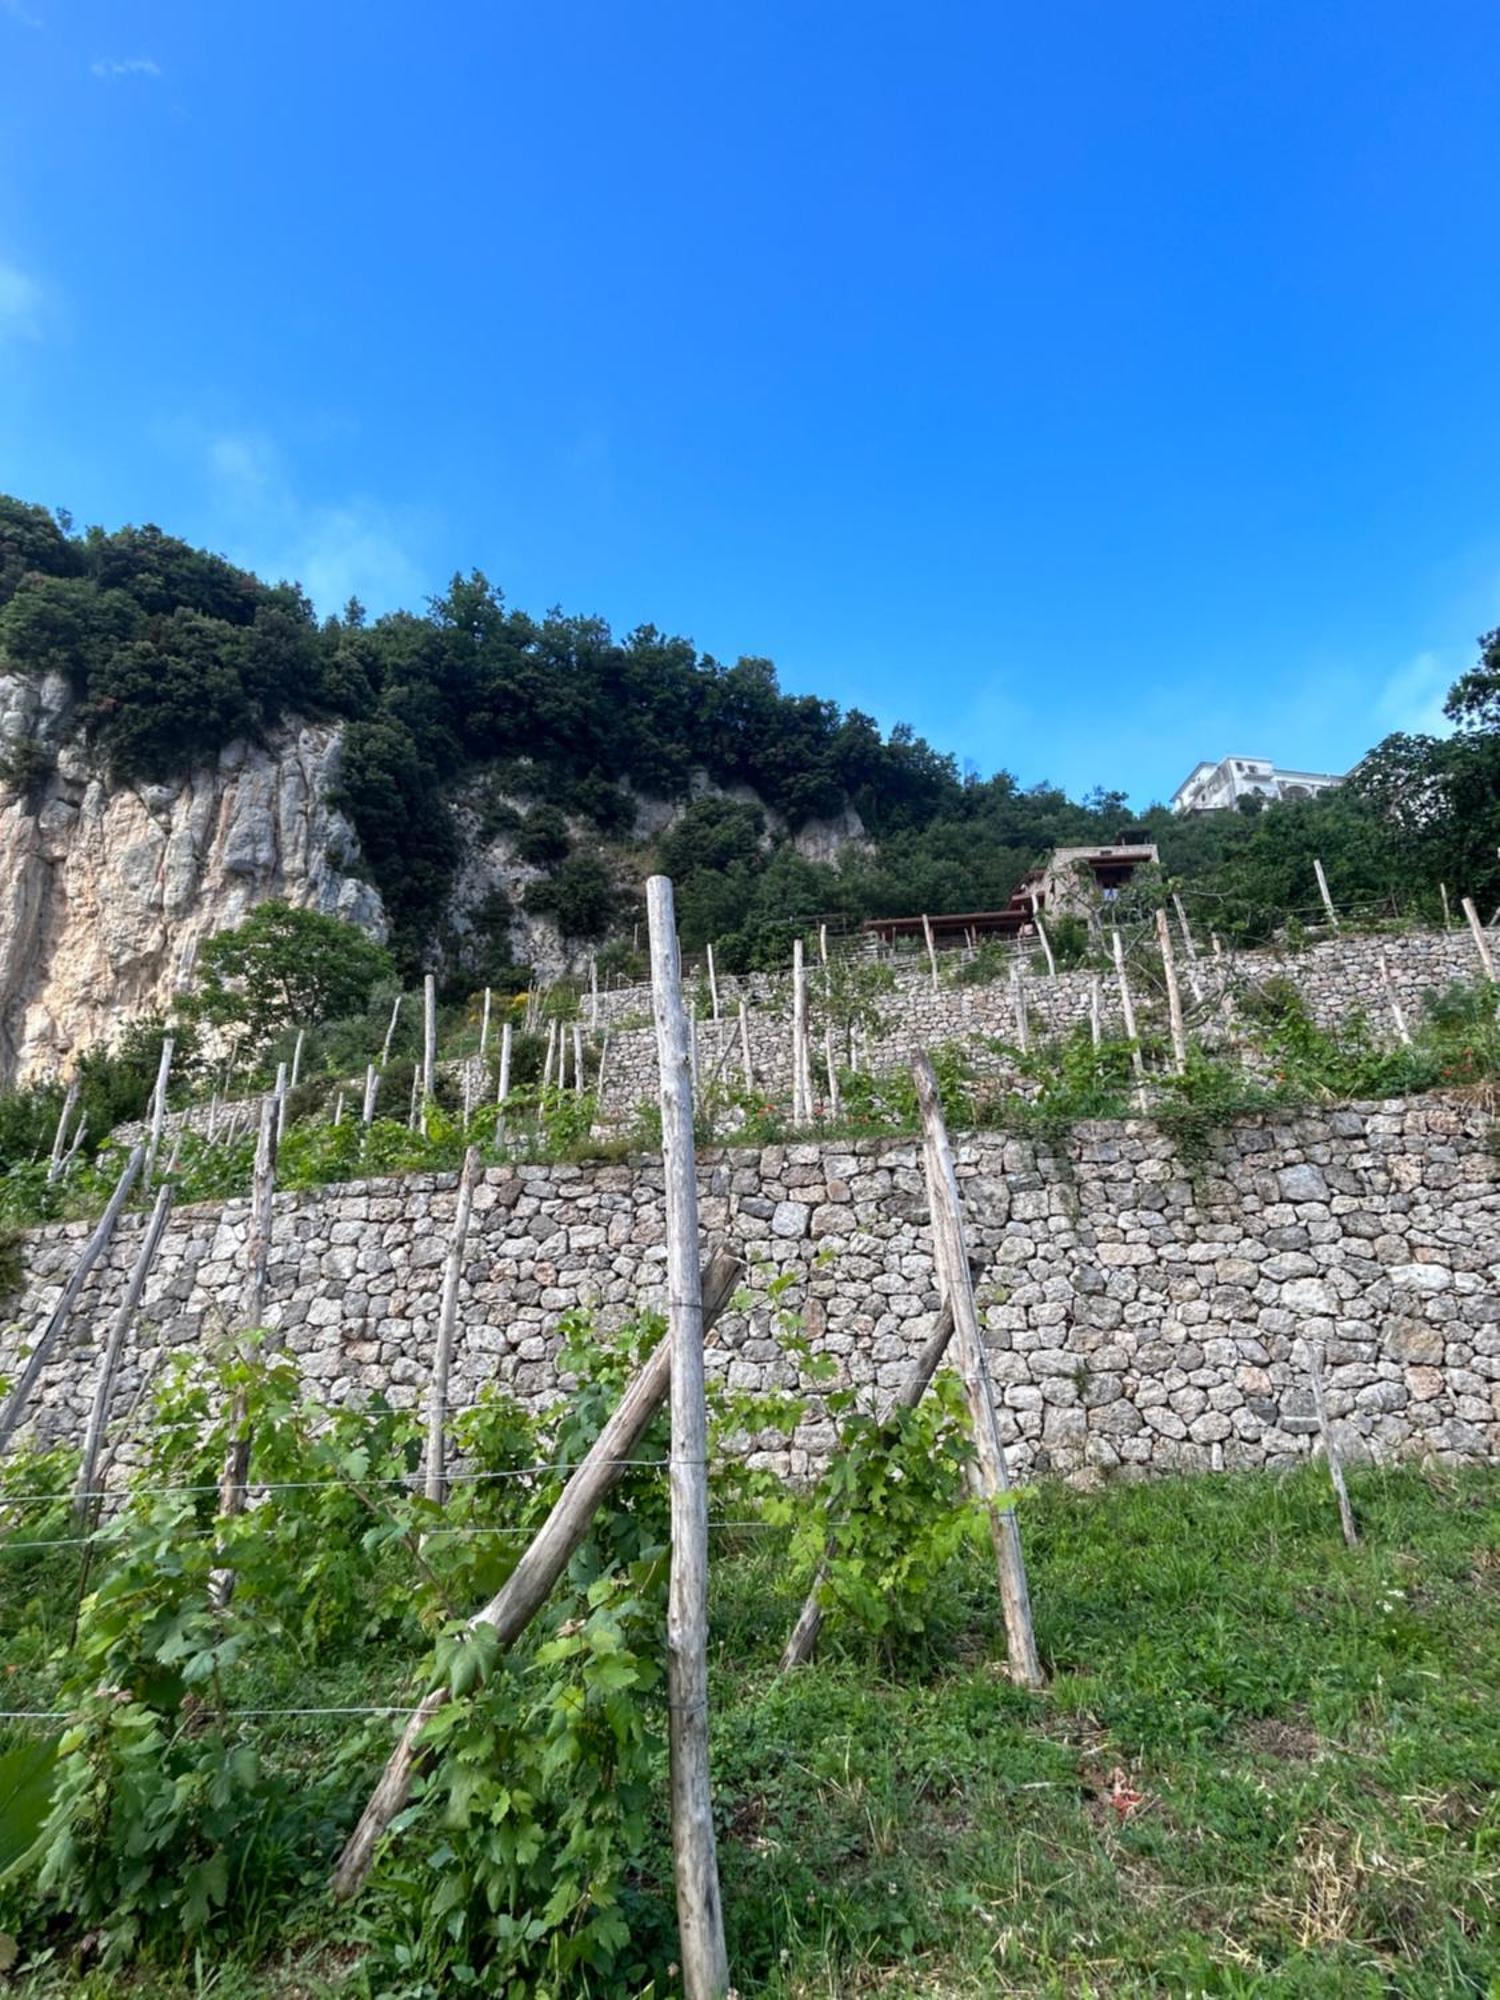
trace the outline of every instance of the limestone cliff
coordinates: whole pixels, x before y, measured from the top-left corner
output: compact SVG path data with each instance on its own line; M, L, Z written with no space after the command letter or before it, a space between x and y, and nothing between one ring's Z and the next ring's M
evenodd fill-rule
M294 722L261 747L242 741L228 745L213 762L172 783L110 785L68 733L69 695L65 681L0 674L0 759L11 777L0 781L0 1083L63 1072L74 1052L109 1039L133 1016L167 1005L199 939L241 920L256 903L271 897L338 915L383 936L386 922L377 890L354 875L359 849L351 828L327 801L338 767L339 728Z

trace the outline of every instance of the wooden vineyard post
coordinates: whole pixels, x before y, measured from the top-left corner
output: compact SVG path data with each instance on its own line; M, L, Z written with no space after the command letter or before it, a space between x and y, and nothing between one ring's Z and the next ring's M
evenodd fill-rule
M589 1531L598 1506L621 1479L668 1393L671 1374L671 1341L665 1336L643 1364L501 1589L467 1623L493 1630L502 1649L512 1645L537 1613ZM420 1739L428 1723L453 1698L446 1681L430 1689L410 1713L398 1742L339 1859L330 1887L341 1900L355 1894L367 1877L379 1839L407 1803L413 1778L427 1755ZM728 1308L741 1270L738 1260L721 1247L707 1260L700 1279L705 1331Z
M594 1115L590 1128L591 1132L603 1122L605 1081L610 1043L610 1030L606 1028L603 1035L594 1080Z
M388 1064L393 1040L398 1022L402 1004L403 995L398 992L393 1001L391 1014L382 1048L379 1067L383 1070Z
M557 1031L558 1024L555 1019L549 1022L547 1045L542 1076L542 1088L544 1092L551 1087L553 1079L553 1070L556 1057Z
M336 1128L342 1126L345 1102L345 1092L341 1088L336 1095L335 1106L331 1123Z
M482 1071L485 1063L490 1029L492 1006L492 989L486 985L483 994L478 1060Z
M122 1302L112 1323L102 1355L75 1488L74 1517L76 1527L87 1529L97 1509L96 1474L118 1367L174 1200L174 1189L169 1185L160 1188L151 1217L143 1235Z
M380 1074L375 1065L371 1064L367 1066L361 1113L361 1122L366 1129L370 1126L374 1118L380 1079Z
M1403 1046L1411 1046L1412 1038L1405 1014L1397 993L1386 950L1383 944L1379 947L1379 962L1382 980L1398 1039Z
M712 1816L709 1765L707 1642L708 1540L707 1513L707 1431L693 1097L671 879L657 874L647 882L648 922L660 1081L665 1198L668 1339L671 1343L671 1562L667 1630L672 1839L685 2000L722 2000L729 1985Z
M939 978L938 963L932 926L928 916L925 912L922 917L924 937L930 964L932 989L935 993L939 988Z
M823 1622L821 1589L835 1545L837 1523L830 1518L828 1551L818 1568L780 1660L778 1672L786 1672L806 1663L813 1655ZM951 1302L944 1302L933 1332L919 1354L892 1403L890 1413L917 1408L949 1345L954 1325Z
M274 1087L274 1096L276 1120L276 1140L278 1147L284 1137L287 1112L287 1067L285 1063L278 1063Z
M744 1084L746 1091L752 1091L754 1087L754 1076L748 1022L747 1005L742 997L738 1004L738 1020Z
M585 1067L582 1025L575 1021L573 1027L574 1077L574 1089L576 1094L582 1094L585 1089Z
M1446 883L1440 881L1439 887L1443 917L1443 927L1445 931L1452 928L1451 908Z
M1173 890L1172 901L1177 917L1187 964L1189 981L1195 1001L1201 1004L1204 994L1198 963L1198 952L1180 893Z
M1144 1067L1138 1037L1135 1013L1126 970L1123 947L1119 929L1111 930L1112 947L1126 1036L1131 1045L1132 1068L1136 1080L1135 1097L1138 1108L1144 1100Z
M505 1107L509 1089L512 1049L512 1023L507 1019L502 1024L496 1103L496 1135L497 1141L504 1129Z
M589 960L590 982L590 1004L589 1027L594 1030L598 1029L600 1020L599 999L599 983L597 955L591 951Z
M1339 921L1321 859L1314 858L1313 865L1320 896L1326 911L1331 929L1336 933L1340 930Z
M1046 927L1039 910L1033 903L1033 917L1048 969L1049 977L1057 979L1057 966Z
M1490 946L1473 900L1467 896L1462 899L1461 907L1471 930L1485 978L1492 984L1497 983L1496 969Z
M61 1294L35 1344L0 1413L0 1458L4 1455L19 1426L32 1393L94 1267L108 1245L120 1215L143 1168L146 1147L139 1143L132 1151L106 1207L85 1245Z
M707 973L710 991L712 1019L716 1022L720 1019L720 998L717 980L713 945L711 940L706 947L707 957Z
M150 1189L162 1138L166 1110L167 1092L175 1045L174 1037L169 1034L164 1037L161 1047L157 1076L151 1102L150 1137L143 1172L143 1188Z
M838 1073L836 1066L832 1023L826 1023L824 1031L824 1054L828 1092L828 1117L836 1121L841 1115L841 1100Z
M305 1043L305 1028L298 1027L291 1063L289 1079L289 1088L295 1089L299 1083L301 1067Z
M1032 1625L1027 1581L1004 1447L1000 1437L975 1303L953 1157L931 1061L924 1052L912 1064L923 1134L924 1162L932 1224L935 1266L941 1295L951 1306L960 1367L974 1431L978 1476L991 1515L1011 1675L1018 1683L1037 1689L1044 1681Z
M49 1184L54 1183L62 1174L67 1133L80 1093L80 1080L75 1076L68 1084L59 1117L50 1154L47 1178Z
M436 976L429 972L424 977L423 1002L424 1009L421 1083L422 1101L424 1108L435 1096L437 1039L436 1016Z
M1168 1005L1169 1025L1175 1067L1179 1075L1185 1072L1187 1064L1187 1048L1180 991L1170 929L1165 909L1157 908L1155 915L1158 944L1161 953Z
M1098 973L1091 975L1089 999L1091 1044L1096 1050L1100 1047L1102 1039L1101 985Z
M1012 996L1015 1019L1017 1045L1023 1054L1029 1053L1030 1047L1029 1025L1023 972L1019 960L1012 968Z
M803 943L800 937L794 941L793 954L793 1125L799 1129L812 1121L812 1092L808 1029L808 1002Z
M438 1327L429 1386L424 1490L427 1500L441 1506L446 1497L446 1439L448 1391L464 1253L471 1219L474 1189L480 1166L480 1150L472 1145L466 1150L457 1190L455 1213L444 1270Z
M1339 1512L1342 1532L1346 1545L1352 1548L1358 1546L1359 1535L1346 1485L1341 1458L1335 1442L1327 1409L1320 1351L1311 1339L1304 1339L1308 1361L1309 1374L1321 1439Z
M253 1176L250 1223L246 1251L248 1278L241 1317L241 1332L259 1329L264 1319L269 1255L272 1234L275 1175L279 1130L278 1101L273 1093L262 1100ZM232 1398L228 1424L230 1440L220 1481L218 1511L221 1518L232 1519L244 1512L252 1442L247 1422L247 1399L242 1388ZM211 1574L211 1602L220 1610L227 1607L234 1590L234 1572L222 1566Z

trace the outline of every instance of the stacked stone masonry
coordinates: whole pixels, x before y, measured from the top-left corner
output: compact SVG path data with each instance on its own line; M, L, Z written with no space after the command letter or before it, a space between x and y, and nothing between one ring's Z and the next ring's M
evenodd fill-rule
M1212 1160L1191 1172L1147 1123L1081 1125L1058 1153L997 1133L960 1138L956 1148L971 1240L986 1267L980 1298L1004 1434L1022 1475L1285 1465L1309 1453L1315 1434L1303 1342L1323 1345L1332 1410L1348 1448L1385 1459L1415 1453L1476 1460L1500 1456L1500 1177L1486 1115L1431 1097L1241 1124L1221 1135ZM739 1389L786 1385L775 1315L799 1309L813 1344L874 1404L888 1400L931 1327L937 1307L920 1160L912 1143L885 1140L726 1150L701 1159L702 1225L745 1255L750 1308L729 1314L713 1335L710 1367ZM454 1388L461 1403L494 1380L534 1407L562 1392L555 1362L562 1314L586 1306L606 1328L661 1300L663 1207L660 1165L641 1163L491 1169L478 1189L464 1270ZM277 1198L268 1319L319 1395L334 1400L381 1391L399 1405L417 1402L427 1375L455 1186L451 1176L363 1182ZM121 1410L164 1353L209 1342L233 1324L243 1280L247 1208L238 1202L174 1215L147 1292L140 1341L118 1384ZM128 1217L42 1385L36 1427L48 1437L80 1435L102 1335L124 1284L144 1220ZM14 1323L0 1327L0 1375L13 1374L20 1345L42 1324L87 1229L80 1224L37 1230L27 1242L29 1273ZM770 1464L803 1477L825 1457L834 1435L815 1402L788 1451L758 1439ZM796 1283L773 1307L766 1287L788 1270Z

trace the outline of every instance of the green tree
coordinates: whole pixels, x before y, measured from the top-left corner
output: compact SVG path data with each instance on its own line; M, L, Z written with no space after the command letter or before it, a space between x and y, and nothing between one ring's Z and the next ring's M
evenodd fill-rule
M309 1027L361 1011L376 985L392 975L390 953L352 924L278 901L263 902L238 928L217 933L205 942L198 959L198 988L186 1007L191 1016L214 1025L244 1028L254 1046L261 1046L283 1028Z

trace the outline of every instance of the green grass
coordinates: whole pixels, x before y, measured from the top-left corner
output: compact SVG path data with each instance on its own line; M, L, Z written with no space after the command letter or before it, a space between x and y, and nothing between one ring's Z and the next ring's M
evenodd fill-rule
M832 1629L819 1661L788 1679L774 1668L795 1604L773 1532L721 1536L714 1571L714 1771L731 1961L739 1994L798 2000L821 1996L1109 1995L1482 1996L1500 1993L1500 1471L1365 1470L1351 1480L1364 1544L1346 1551L1323 1473L1119 1484L1093 1496L1047 1486L1024 1502L1023 1527L1048 1690L1032 1697L1007 1683L992 1572L978 1554L957 1564L936 1595L926 1649L892 1658ZM13 1984L25 1996L306 1996L357 1992L359 1917L331 1913L317 1891L326 1855L309 1855L307 1894L290 1928L226 1963L103 1978L79 1973L66 1950ZM327 1840L361 1795L389 1739L385 1726L314 1722L283 1729L275 1754L315 1777L342 1747ZM402 1691L407 1656L386 1646L267 1677L264 1700L390 1701ZM662 1828L638 1888L642 1928L669 1927L672 1891ZM6 1638L6 1707L45 1703L47 1676ZM19 1623L17 1595L0 1592L0 1635Z

